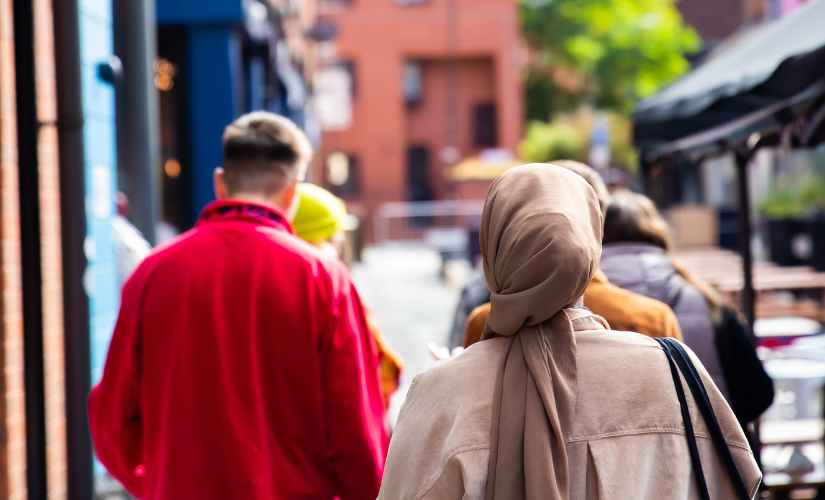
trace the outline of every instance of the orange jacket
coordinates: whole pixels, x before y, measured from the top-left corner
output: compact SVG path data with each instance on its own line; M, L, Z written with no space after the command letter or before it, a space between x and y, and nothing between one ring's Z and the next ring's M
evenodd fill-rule
M401 372L403 371L404 365L403 359L400 356L389 344L384 335L370 307L365 305L367 323L371 336L373 344L373 348L377 355L382 397L385 411L389 408L391 397L397 389L399 385Z
M657 300L624 290L609 283L606 276L598 269L584 295L584 305L594 313L604 318L613 330L637 332L650 337L672 337L682 341L682 335L676 318L669 306ZM468 318L465 327L464 347L471 345L480 339L491 305L487 303L475 309Z

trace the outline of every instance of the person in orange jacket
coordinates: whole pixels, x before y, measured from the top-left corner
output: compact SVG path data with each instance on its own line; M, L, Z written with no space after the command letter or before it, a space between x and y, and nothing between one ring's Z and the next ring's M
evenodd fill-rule
M343 201L325 189L310 183L301 183L297 188L299 202L292 222L297 236L325 251L328 254L337 258L341 255L345 238L343 229L347 214L345 205ZM378 358L382 394L385 411L389 408L392 394L397 390L404 364L402 359L387 341L369 304L364 302L367 324L370 331L374 350L377 354Z

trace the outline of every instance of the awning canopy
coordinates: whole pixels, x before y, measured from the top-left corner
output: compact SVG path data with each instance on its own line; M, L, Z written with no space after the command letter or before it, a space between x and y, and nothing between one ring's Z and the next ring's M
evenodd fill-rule
M809 111L825 93L825 0L810 0L789 15L746 34L717 51L708 61L671 86L639 104L633 116L635 127L635 140L648 160L674 152L714 147L720 141L734 143L745 139L753 132L777 129L801 115L810 115Z
M519 159L515 159L498 162L486 162L476 157L472 157L464 160L454 166L444 170L444 176L447 181L458 182L470 180L494 180L506 171L510 169L524 164L525 162Z
M492 181L509 169L524 164L524 161L518 159L510 150L499 148L494 148L481 151L478 155L464 159L457 164L444 170L444 179L450 182L456 182L476 180Z

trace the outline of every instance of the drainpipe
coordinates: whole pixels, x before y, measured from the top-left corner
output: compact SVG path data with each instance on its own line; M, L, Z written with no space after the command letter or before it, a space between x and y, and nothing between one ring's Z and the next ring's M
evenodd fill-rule
M13 0L13 13L17 130L18 178L23 324L26 439L26 467L28 498L32 500L45 500L47 496L45 411L42 298L38 149L39 124L37 114L35 71L34 28L33 0Z
M157 90L154 84L154 64L156 53L155 0L114 0L113 7L115 53L122 62L124 77L115 83L116 96L117 138L118 165L126 179L120 184L131 201L132 209L130 219L151 244L155 244L155 230L159 215L158 182L160 160L159 139L159 102Z
M87 229L85 205L85 158L84 154L78 0L52 1L54 31L58 137L62 259L66 420L67 468L68 500L91 500L93 496L93 455L85 403L91 387L89 303L83 284L83 275L87 266L84 245Z

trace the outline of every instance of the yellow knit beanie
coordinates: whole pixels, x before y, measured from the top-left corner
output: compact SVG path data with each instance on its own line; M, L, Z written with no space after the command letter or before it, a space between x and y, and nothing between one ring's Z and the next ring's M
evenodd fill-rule
M338 232L342 230L346 212L345 204L342 200L323 188L309 183L300 183L297 188L297 196L299 196L299 205L292 223L297 236L311 243L315 243L321 240L329 241Z

